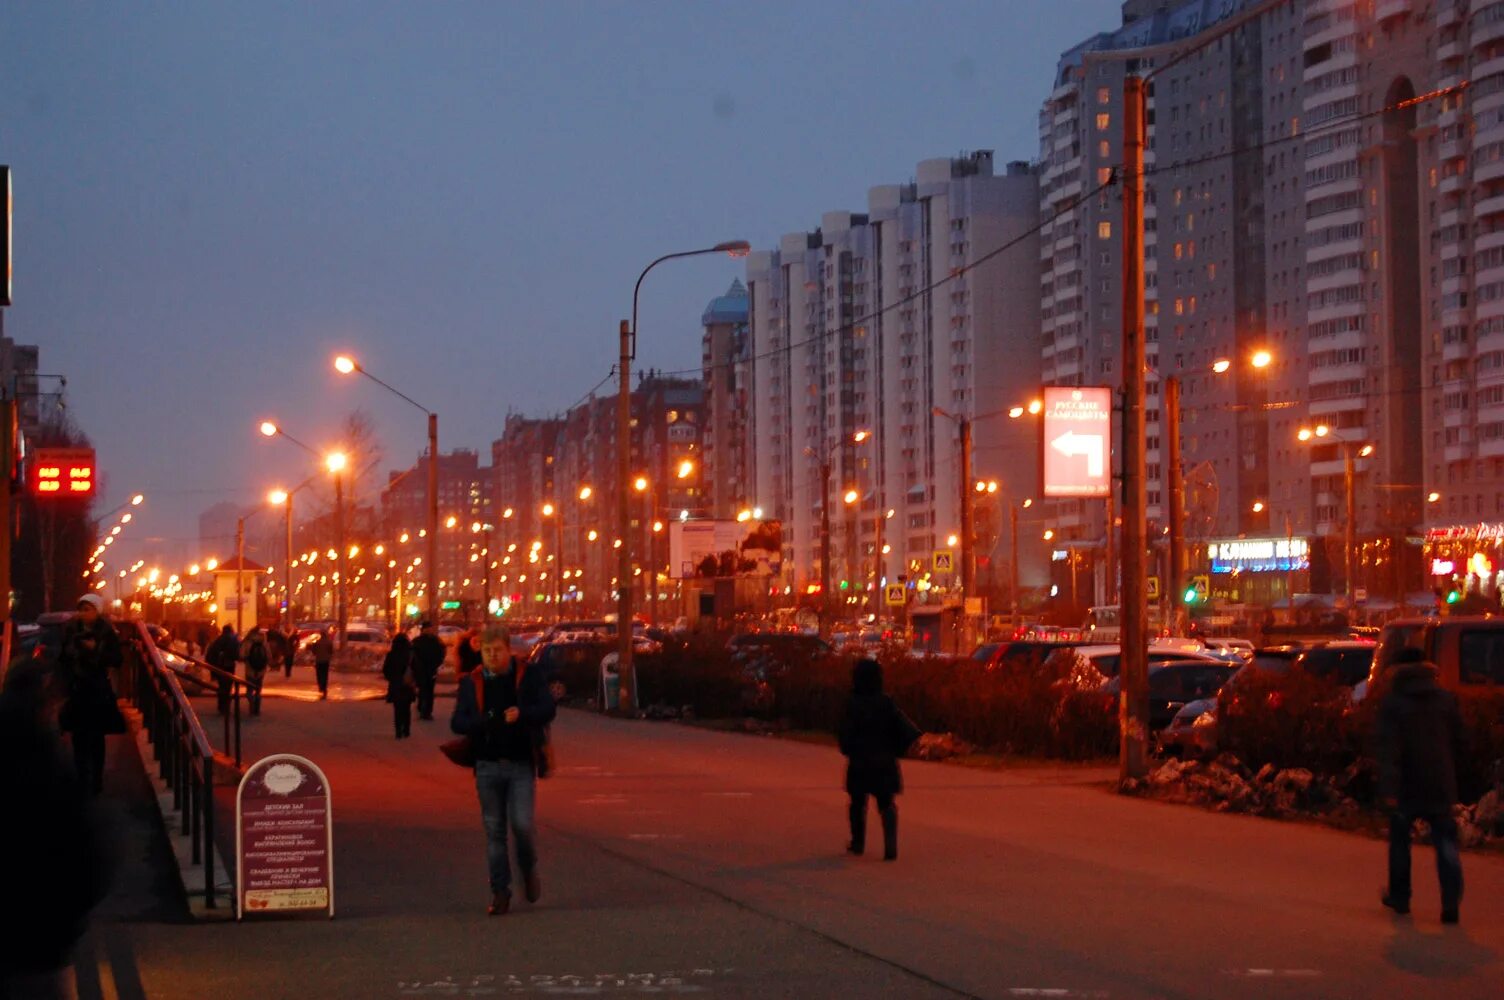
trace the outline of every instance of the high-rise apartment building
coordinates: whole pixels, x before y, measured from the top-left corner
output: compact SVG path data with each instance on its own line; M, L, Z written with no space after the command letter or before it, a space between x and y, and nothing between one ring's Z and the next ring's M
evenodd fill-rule
M1170 2L1125 2L1121 28L1094 36L1063 55L1041 117L1045 379L1063 384L1119 383L1121 203L1115 185L1102 189L1122 160L1122 80L1129 71L1150 78L1145 233L1151 390L1172 373L1182 380L1188 529L1192 542L1291 534L1312 540L1310 585L1397 595L1424 579L1414 537L1424 524L1459 525L1504 516L1504 235L1504 139L1504 3L1460 0L1423 4L1399 0L1245 0ZM1150 517L1164 521L1164 426L1155 395L1150 405ZM1061 534L1083 540L1101 537L1101 505L1060 505ZM1347 453L1353 453L1356 555L1352 582L1343 580ZM1279 579L1230 581L1230 596L1262 600L1284 593ZM1261 371L1246 364L1261 349L1274 361ZM1299 430L1320 424L1328 433L1302 442ZM1218 358L1232 362L1226 374L1211 370Z
M1027 164L1010 164L1004 174L994 174L992 153L981 151L960 157L920 162L913 182L872 188L866 213L827 212L816 231L785 236L776 250L752 253L747 270L750 372L744 389L749 408L751 504L784 522L784 585L801 594L820 581L822 506L830 504L832 587L845 580L853 604L881 577L930 581L933 555L961 530L958 419L973 420L975 476L1001 480L1006 495L1021 500L1036 492L1038 440L1029 427L1006 416L1008 408L1033 396L1039 385L1037 255L1038 177ZM955 586L954 578L935 578L936 588ZM1036 578L1043 570L1036 557L1031 567Z
M702 358L704 403L703 455L705 504L711 517L733 518L748 505L752 492L748 461L749 403L745 384L749 375L748 294L740 280L734 280L727 292L710 301L703 314Z

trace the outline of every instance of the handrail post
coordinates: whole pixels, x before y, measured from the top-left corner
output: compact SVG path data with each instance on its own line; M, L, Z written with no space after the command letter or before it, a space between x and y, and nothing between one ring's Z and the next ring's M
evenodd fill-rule
M204 844L203 859L205 886L205 908L216 909L214 877L214 851L213 834L214 826L213 763L212 758L204 761L203 825L204 829Z
M241 725L240 698L241 686L238 682L234 684L235 697L234 710L234 760L238 770L242 765L241 742ZM212 785L212 759L211 761L211 781Z

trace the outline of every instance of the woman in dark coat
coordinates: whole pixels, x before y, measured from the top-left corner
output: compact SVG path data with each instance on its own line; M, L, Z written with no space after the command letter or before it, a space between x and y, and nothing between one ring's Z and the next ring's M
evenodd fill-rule
M920 732L883 691L881 666L873 659L861 659L854 665L853 692L847 703L839 732L839 748L848 759L846 789L850 797L849 815L851 835L848 851L858 856L864 853L868 796L875 798L884 833L884 861L896 860L898 816L895 797L903 789L898 761L919 737Z
M417 687L412 668L411 642L405 634L400 633L394 638L383 664L383 674L388 684L386 700L393 704L396 739L406 738L411 736L412 704L416 697Z

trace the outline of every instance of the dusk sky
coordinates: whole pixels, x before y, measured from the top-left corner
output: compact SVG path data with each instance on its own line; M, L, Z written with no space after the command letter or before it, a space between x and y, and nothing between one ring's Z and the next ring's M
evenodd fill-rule
M594 3L254 3L9 4L0 20L0 157L15 173L15 304L4 317L8 336L42 346L42 370L68 376L68 407L97 446L108 487L100 511L141 490L151 498L122 540L123 556L194 556L198 512L219 500L251 503L269 487L303 479L307 456L255 433L258 421L273 416L312 445L333 444L339 419L359 406L380 428L388 469L408 466L423 449L423 416L368 382L336 377L329 361L341 349L441 415L441 447L488 450L510 410L540 415L566 410L609 372L638 271L657 254L741 238L766 248L787 232L814 228L825 210L864 210L869 186L911 179L917 160L990 147L1001 161L1037 157L1037 115L1061 50L1119 22L1116 0L1014 0L1010 2ZM742 262L710 257L656 270L643 291L639 366L672 370L698 367L703 305L743 273Z

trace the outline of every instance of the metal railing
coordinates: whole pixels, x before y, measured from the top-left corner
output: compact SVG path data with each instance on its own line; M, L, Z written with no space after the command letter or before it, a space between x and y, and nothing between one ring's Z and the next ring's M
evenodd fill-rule
M169 667L143 624L135 623L125 629L131 642L123 679L124 693L140 712L161 777L172 789L174 809L181 815L181 834L191 840L192 863L204 865L204 907L216 908L215 865L215 750L184 689L183 682L214 690L218 686ZM230 682L234 712L224 714L226 753L233 745L235 768L240 769L240 696L246 680L193 659L195 666L208 670L213 680Z

